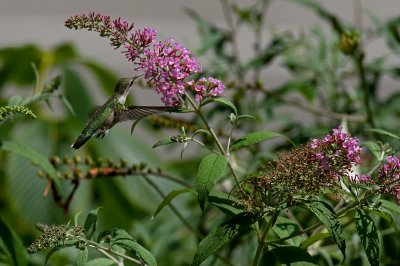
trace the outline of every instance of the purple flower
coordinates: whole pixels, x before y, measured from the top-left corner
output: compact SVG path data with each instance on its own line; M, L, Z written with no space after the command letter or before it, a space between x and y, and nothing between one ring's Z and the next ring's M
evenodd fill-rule
M165 43L158 42L144 51L144 57L139 60L137 70L142 70L145 74L145 79L154 83L156 88L156 92L163 94L162 101L167 105L175 105L179 100L179 95L183 95L185 92L185 84L184 80L191 75L202 71L197 60L191 52L180 44L176 42L172 39L168 39Z
M215 97L222 94L225 87L220 80L209 77L208 79L203 78L195 82L191 82L185 81L188 77L202 71L198 61L192 53L186 48L171 38L163 42L157 40L157 31L146 27L142 30L136 30L133 34L131 32L135 25L119 19L112 20L109 16L105 16L93 13L85 14L71 17L65 21L65 25L70 28L79 29L85 29L98 32L100 36L109 38L112 46L116 49L123 47L122 52L128 60L133 62L136 66L135 70L144 72L144 77L148 82L152 82L155 87L155 92L162 95L161 101L166 105L171 106L180 105L180 96L186 93L186 88L190 88L194 93L196 101L199 101L206 97Z
M400 205L400 162L398 156L386 156L387 163L383 164L379 170L378 176L376 182L380 189L380 192L384 194L389 194L395 196Z
M361 149L358 143L358 139L350 136L350 134L343 132L341 127L332 130L333 134L329 134L320 139L312 139L309 146L315 152L313 156L318 162L319 165L315 174L321 176L331 176L332 178L347 177L351 180L350 175L352 167L360 164L361 160L360 157Z

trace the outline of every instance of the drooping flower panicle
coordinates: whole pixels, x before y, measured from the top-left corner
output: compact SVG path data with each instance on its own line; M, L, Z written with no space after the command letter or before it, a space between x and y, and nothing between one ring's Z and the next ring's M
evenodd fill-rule
M192 53L186 48L171 38L166 40L165 42L157 41L157 31L146 27L142 30L138 30L132 33L134 25L120 19L113 20L108 16L101 15L101 14L92 13L74 16L66 20L65 24L68 28L79 29L87 29L91 31L99 32L100 36L109 38L112 46L116 49L122 47L124 48L122 52L128 60L133 62L136 66L135 70L144 72L146 81L154 83L156 92L162 95L162 101L167 106L179 105L181 95L185 93L186 89L192 90L195 95L196 100L200 101L206 97L216 97L222 94L225 87L219 80L214 78L202 79L196 82L192 81L191 82L185 81L188 77L202 71L198 61Z

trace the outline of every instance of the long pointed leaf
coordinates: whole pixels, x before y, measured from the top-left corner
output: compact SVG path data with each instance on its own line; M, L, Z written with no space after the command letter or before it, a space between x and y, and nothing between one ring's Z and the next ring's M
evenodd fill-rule
M342 232L341 227L336 214L332 208L325 202L321 201L309 201L302 204L309 209L319 219L329 232L338 246L343 255L345 260L345 253L346 247L344 237Z
M355 223L362 243L368 259L371 266L379 266L379 240L376 226L371 217L360 209L356 209Z
M214 154L210 154L205 156L200 163L198 171L197 185L197 189L200 207L204 211L205 204L208 198L210 192L216 184L217 180L221 177L224 172L227 165L228 160L225 156L221 155Z
M241 233L242 233L249 229L250 227L256 220L250 213L245 213L245 212L237 215L220 225L213 231L203 239L200 243L193 260L192 266L200 265L203 261L211 255L215 253L220 249L230 242Z

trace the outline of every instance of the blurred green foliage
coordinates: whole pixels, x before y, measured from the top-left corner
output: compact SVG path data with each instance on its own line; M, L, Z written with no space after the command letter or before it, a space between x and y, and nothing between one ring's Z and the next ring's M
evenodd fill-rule
M34 166L28 156L20 156L15 148L4 148L5 144L22 145L46 158L55 155L62 160L79 156L82 160L87 156L105 161L124 159L129 165L143 162L152 169L160 168L166 173L193 186L200 161L206 150L196 151L181 160L174 148L154 150L138 136L129 134L128 128L118 126L103 140L92 140L80 151L76 152L69 147L96 106L93 94L101 94L104 98L110 96L118 75L105 66L80 54L72 43L64 43L47 50L32 44L0 48L0 106L21 106L33 112L37 119L10 113L0 123L0 265L43 265L46 254L40 253L29 257L21 246L31 244L38 235L34 227L36 223L53 224L65 224L73 219L74 214L102 206L98 217L100 230L123 228L155 256L160 265L190 265L201 238L233 215L219 196L210 196L209 201L215 200L214 204L205 206L205 215L201 212L195 196L187 190L175 194L169 198L181 214L201 235L194 235L170 209L162 210L155 219L150 220L162 200L169 192L183 188L176 182L140 174L121 177L104 177L80 181L67 212L58 206L52 191L45 197L49 180L38 177L37 170L46 168L46 163L38 160ZM309 138L323 135L341 123L347 125L351 132L363 140L374 138L377 149L399 151L398 140L365 129L382 128L390 132L398 132L400 111L400 93L397 88L385 88L380 84L383 78L399 79L400 65L391 63L390 58L400 59L400 17L382 19L370 15L374 25L373 29L364 30L344 21L315 1L295 1L316 14L331 27L329 31L316 26L297 35L291 32L270 32L267 42L260 41L266 27L266 11L272 2L265 0L243 7L222 0L230 28L223 28L205 19L194 10L187 10L197 24L202 41L197 49L197 55L209 58L208 66L203 66L207 75L215 76L223 80L228 87L227 96L235 105L239 114L250 114L257 119L242 120L238 125L240 134L264 129L270 125L297 144L305 143ZM290 143L278 141L272 145L259 144L238 157L242 176L256 172L278 152L292 148ZM373 218L378 226L381 248L380 261L386 265L398 265L400 261L400 249L399 232L394 232L388 221L377 215ZM235 265L247 265L252 261L258 240L246 233L250 228L246 227L237 232L239 236L220 253ZM369 265L352 227L344 230L347 246L345 265ZM215 127L217 134L224 138L231 108L223 104L215 104L207 110L206 116ZM335 265L341 263L342 256L339 249L329 241L324 248L315 248L311 251L314 261L321 265ZM254 46L254 54L249 58L241 58L237 46L237 33L242 27L253 32L254 40L247 43ZM270 87L263 77L278 60L280 67L291 76L275 87ZM50 265L67 265L75 263L76 252L69 249L54 253L49 261ZM371 58L363 48L376 39L384 39L388 49L387 54ZM155 141L168 133L160 132L162 126L150 120L145 130ZM312 212L293 211L304 228L317 221ZM65 201L75 184L61 177L58 189ZM273 261L277 254L289 252L283 248L265 252L263 260ZM202 127L198 117L184 116L184 122L196 128ZM397 205L387 202L393 210L394 224L400 227L400 212ZM211 257L205 261L205 265L222 265L223 258ZM376 160L370 151L364 157L371 166ZM219 183L225 197L231 191ZM97 85L96 91L89 87L90 79ZM7 235L14 243L3 241ZM180 127L175 126L176 134L180 134ZM204 143L211 140L204 134ZM88 257L95 258L96 254L90 252ZM298 254L308 260L308 254ZM300 119L299 111L306 120Z

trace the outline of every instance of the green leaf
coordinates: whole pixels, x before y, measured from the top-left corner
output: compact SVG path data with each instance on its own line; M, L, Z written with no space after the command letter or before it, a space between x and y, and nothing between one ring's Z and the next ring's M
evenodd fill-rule
M277 247L264 253L260 265L282 265L301 266L305 266L318 265L312 256L305 250L301 248L292 246L285 246L281 247Z
M48 262L52 255L59 250L60 250L60 246L56 246L52 248L47 254L45 259L45 263L43 264L47 265Z
M235 105L232 102L225 98L219 97L217 98L209 98L202 102L202 106L206 105L212 102L216 102L221 103L231 108L234 112L237 117L237 109Z
M377 128L370 128L372 129L367 129L367 131L369 131L374 132L379 134L388 136L398 140L400 140L400 137L399 136L385 130Z
M191 189L187 188L183 188L185 189L171 191L163 200L159 205L156 210L153 216L152 217L153 220L159 212L167 205L176 197L184 193L191 193L195 195L197 195L197 193Z
M234 142L232 146L230 147L230 151L233 151L241 148L250 146L275 137L282 137L286 138L286 137L278 133L270 131L262 131L258 132L253 132L248 134ZM290 140L289 141L292 143Z
M229 216L233 216L238 214L241 212L243 212L243 208L240 208L239 203L238 205L238 200L234 199L233 195L227 193L216 191L212 191L214 192L211 192L208 198L208 202L213 205L220 209L222 212Z
M198 195L200 207L204 211L205 204L210 192L213 188L218 180L223 174L227 165L228 160L226 156L214 154L213 153L204 157L201 161L198 169L197 188Z
M47 157L33 149L25 145L23 145L17 142L11 141L0 141L0 149L1 149L18 154L28 159L34 164L40 165L49 175L49 179L50 178L54 184L58 192L62 197L63 193L59 179L57 178L57 174L55 169L49 161Z
M305 240L305 241L301 243L300 247L304 249L306 249L313 244L318 241L323 240L331 236L330 235L329 233L319 233L314 235L313 235Z
M116 231L116 235L115 240L113 243L125 249L133 252L144 262L148 265L151 266L156 266L157 264L155 257L146 249L137 243L125 230L120 230L120 229Z
M0 239L4 244L4 248L5 248L4 252L7 257L10 257L10 261L12 261L14 265L18 266L22 266L27 265L26 249L22 241L14 231L11 227L9 227L0 217Z
M370 141L366 141L362 143L362 146L364 146L368 148L375 157L379 160L381 160L382 154L381 148L380 147L376 142Z
M280 238L284 238L295 234L299 232L300 232L300 230L299 226L289 219L286 218L281 216L278 216L278 217L273 227L272 226L272 231ZM289 245L294 246L299 246L303 238L299 235L296 236L294 236L286 241Z
M360 209L356 209L355 223L362 243L368 259L371 266L379 266L379 240L376 226L371 217Z
M383 199L381 199L382 205L382 207L392 212L394 212L398 214L399 216L400 214L400 206L390 201Z
M86 246L85 248L80 250L78 254L77 261L77 266L85 266L87 265L88 255L88 249Z
M215 253L220 249L230 242L236 237L240 234L248 230L252 224L256 221L255 217L251 214L246 212L243 212L233 217L220 225L200 242L192 263L192 266L200 265L203 261L211 255Z
M152 147L153 148L155 148L161 146L168 145L174 143L175 143L177 142L173 140L172 137L168 137L166 138L165 138L155 143Z
M200 133L207 134L205 135L210 135L210 132L208 130L204 129L197 129L194 133L193 131L192 138L194 138L194 136Z
M321 201L309 201L302 204L309 209L319 219L329 232L338 246L344 257L343 260L345 259L345 253L346 247L344 237L342 232L341 227L336 214L332 208L325 202Z
M97 218L98 216L98 211L101 207L98 208L94 210L91 210L87 216L84 224L84 228L86 236L89 239L91 239L96 229Z
M112 260L108 258L98 258L88 261L86 265L89 266L117 266L118 264Z
M389 213L384 212L385 209L381 207L379 209L365 208L363 208L363 211L372 213L379 216L380 217L385 220L398 232L398 229L396 224L391 214Z

